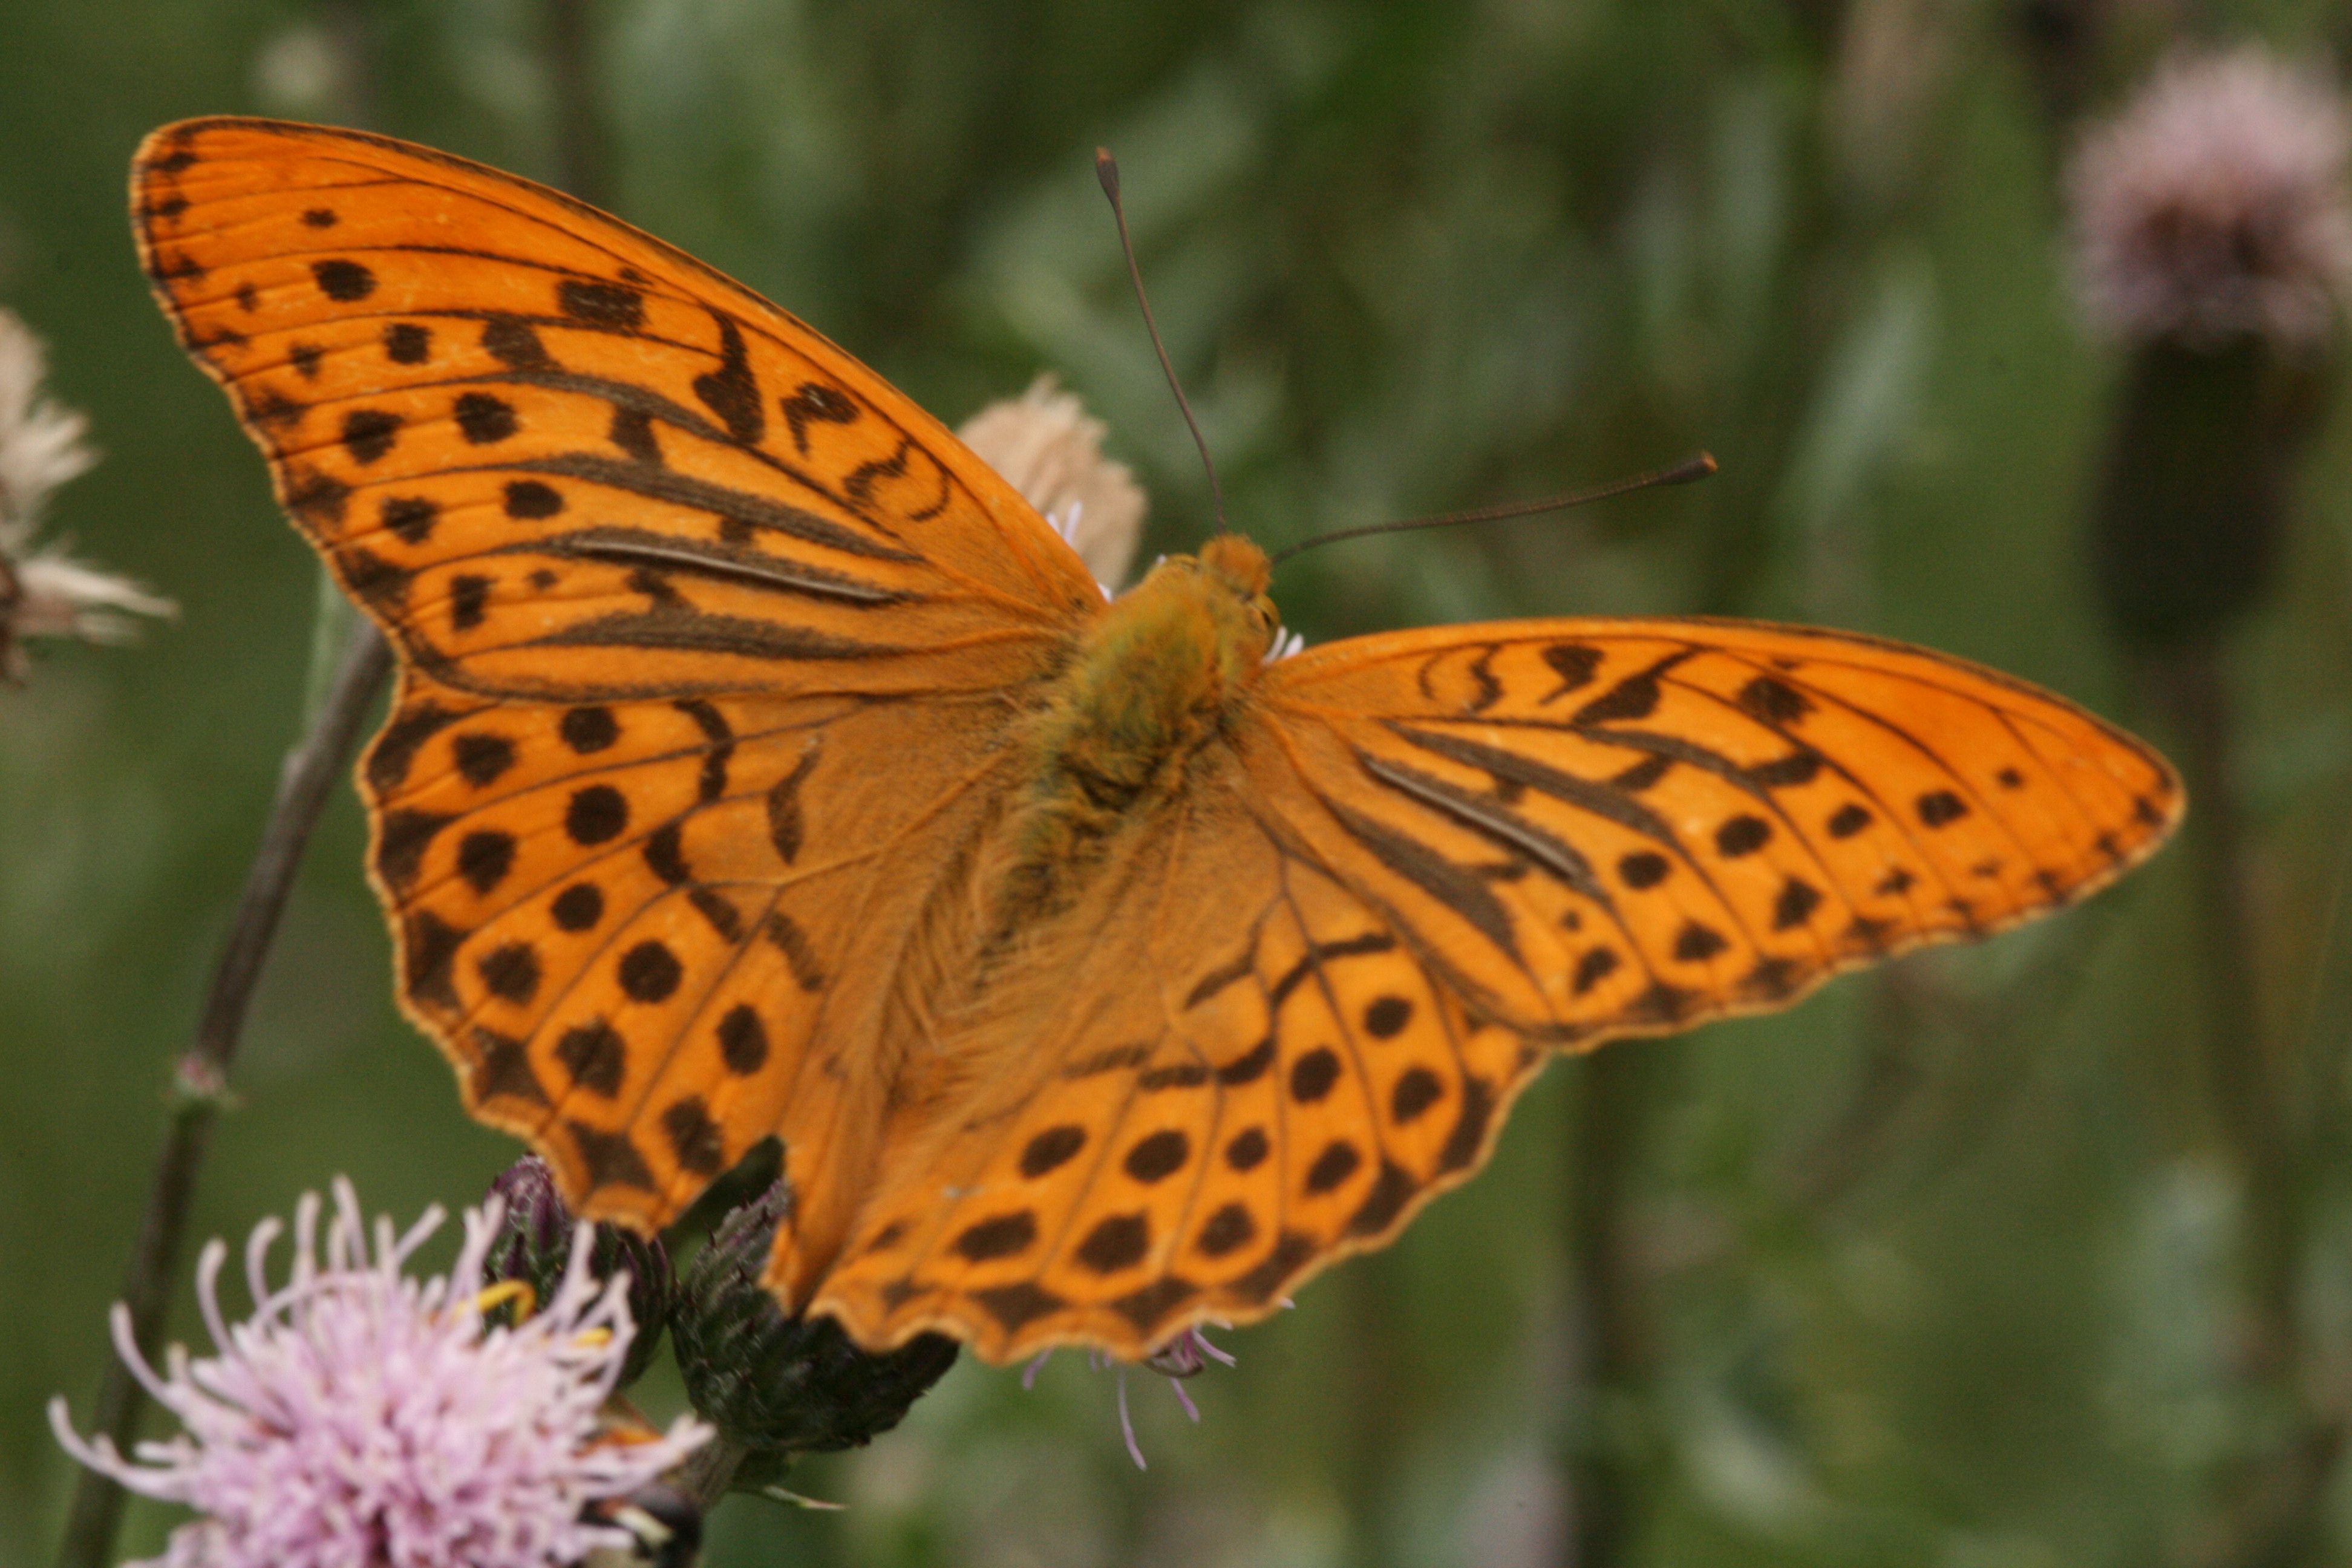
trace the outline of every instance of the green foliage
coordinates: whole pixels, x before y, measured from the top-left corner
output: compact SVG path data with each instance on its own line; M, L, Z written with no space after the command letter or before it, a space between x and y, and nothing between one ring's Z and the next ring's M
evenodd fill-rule
M1811 619L1921 640L2051 685L2166 743L2095 612L2086 531L2116 362L2073 324L2056 234L2062 110L2126 84L2156 39L2069 63L2011 6L1769 0L1222 0L1207 5L614 0L590 6L602 200L780 300L952 422L1049 368L1087 400L1155 500L1150 549L1190 549L1208 530L1207 489L1140 329L1089 163L1114 148L1160 321L1219 459L1234 523L1273 547L1326 529L1549 492L1713 449L1719 478L1554 518L1337 545L1286 566L1274 593L1310 640L1431 620L1562 613L1734 613ZM1561 1064L1522 1103L1492 1168L1385 1254L1342 1267L1276 1323L1223 1338L1242 1364L1196 1378L1197 1429L1151 1375L1129 1374L1148 1474L1121 1451L1111 1379L1061 1355L1031 1389L968 1358L872 1448L806 1461L792 1485L853 1506L829 1516L734 1499L713 1518L711 1563L1505 1564L1561 1560L1571 1467L1601 1456L1632 1511L1627 1563L2003 1567L2183 1561L2283 1415L2233 1358L2243 1194L2216 1150L2192 881L2179 850L2091 907L1979 950L1919 955L1775 1016L1646 1046L1620 1175L1639 1352L1610 1387L1580 1376L1570 1217L1591 1062ZM57 503L82 551L178 597L184 616L138 649L52 651L0 710L0 1565L47 1560L71 1477L38 1412L56 1391L85 1411L163 1119L162 1094L302 706L316 578L220 397L177 353L135 269L121 192L137 136L177 115L238 110L352 120L552 180L572 168L540 0L89 0L0 7L0 298L51 341L57 395L88 412L107 459ZM464 1118L441 1062L389 1006L389 961L347 798L315 843L205 1178L197 1234L235 1234L341 1171L392 1213L474 1200L513 1150ZM2279 591L2232 646L2263 1004L2245 1047L2305 1060L2311 1116L2339 1119L2352 998L2345 796L2352 779L2352 429L2324 428L2297 492ZM2340 1156L2303 1194L2297 1298L2314 1343L2352 1343L2352 1226ZM2308 44L2326 6L2215 7ZM172 1518L142 1506L125 1547L152 1551Z

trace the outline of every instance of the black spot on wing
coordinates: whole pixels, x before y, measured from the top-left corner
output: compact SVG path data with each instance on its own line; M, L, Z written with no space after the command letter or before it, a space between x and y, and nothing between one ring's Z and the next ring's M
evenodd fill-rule
M416 547L427 542L437 522L440 510L437 501L423 497L385 497L381 505L379 514L383 525L407 544Z
M394 363L405 365L422 364L430 358L431 329L418 323L401 321L388 324L384 331L383 341L387 357Z
M1066 1300L1030 1280L1013 1284L973 1290L972 1298L994 1318L1004 1332L1013 1333L1035 1319L1050 1314L1068 1305Z
M1148 1334L1174 1310L1199 1293L1199 1287L1176 1276L1164 1276L1135 1290L1112 1300L1109 1305L1129 1321L1140 1332Z
M724 942L732 945L742 941L744 928L741 914L736 906L725 896L707 886L696 885L686 889L688 902Z
M713 1176L726 1166L723 1138L700 1096L688 1096L670 1105L662 1114L661 1124L678 1165L694 1175Z
M627 1185L648 1191L656 1190L656 1181L649 1167L625 1131L607 1132L573 1120L566 1124L588 1173L592 1189L613 1185Z
M365 265L347 259L338 258L312 262L310 268L320 291L338 302L355 302L368 297L376 288L376 278Z
M554 1054L577 1087L608 1100L617 1094L626 1071L627 1044L610 1025L599 1017L570 1028L558 1040Z
M527 1048L522 1041L479 1025L473 1026L468 1034L478 1058L470 1071L470 1084L475 1099L511 1098L543 1106L551 1103L530 1064Z
M799 454L806 458L812 449L806 428L813 423L850 424L859 416L858 406L844 394L823 383L814 381L802 384L794 392L782 400L781 406Z
M583 279L566 279L557 286L557 305L562 313L576 320L604 327L633 331L644 327L643 297L639 290L618 284Z
M1251 1269L1230 1283L1230 1289L1255 1304L1271 1300L1318 1250L1314 1237L1302 1232L1284 1231L1268 1255Z
M494 444L513 437L520 426L513 405L499 398L485 393L469 392L459 395L453 405L453 416L464 439L474 446Z
M1140 1264L1150 1247L1149 1218L1141 1213L1108 1216L1097 1224L1075 1251L1077 1260L1094 1272L1106 1276Z
M1037 1233L1034 1215L1027 1209L984 1218L963 1229L953 1243L954 1250L969 1261L979 1262L1017 1255L1034 1245Z
M1559 684L1538 700L1538 705L1549 704L1562 696L1590 684L1603 658L1601 649L1586 645L1565 643L1547 646L1539 656L1559 678Z
M484 321L480 340L482 349L509 369L541 371L556 369L556 364L532 326L519 318L496 313Z
M720 334L722 363L717 370L698 376L691 385L696 396L718 417L736 441L748 445L759 442L765 431L765 416L756 378L751 366L742 332L733 319L715 310L712 314Z
M420 1002L452 1013L460 1005L453 983L452 968L455 954L468 934L427 910L415 910L406 917L403 928L404 981L409 996Z
M1747 682L1736 699L1738 707L1751 717L1777 727L1794 724L1812 710L1812 701L1794 688L1775 677L1761 674Z
M1048 1128L1030 1139L1020 1158L1019 1168L1024 1178L1035 1179L1050 1173L1066 1163L1082 1150L1087 1140L1086 1129L1075 1123Z
M1347 1226L1349 1235L1372 1236L1385 1232L1418 1188L1410 1173L1391 1162L1383 1162L1378 1179Z
M373 744L364 767L369 787L379 796L389 795L404 784L418 751L433 736L462 716L427 700L394 712Z
M1928 828L1940 828L1968 815L1969 806L1954 791L1937 790L1922 794L1916 803L1918 818Z
M782 910L772 910L761 921L761 935L783 956L795 982L805 992L813 994L824 989L827 976L818 963L812 945L800 926Z
M794 863L805 839L805 822L799 794L819 759L819 747L812 743L805 748L792 770L768 790L764 801L770 844L786 866Z
M740 1077L750 1077L767 1063L770 1048L766 1029L756 1009L748 1004L738 1004L722 1016L717 1029L723 1061L730 1071Z
M594 884L583 882L569 886L552 900L550 907L552 917L560 929L575 932L592 929L601 921L604 907L604 895Z
M404 889L415 881L422 864L423 856L435 837L453 819L451 816L410 809L385 812L378 821L375 854L377 873L385 885L395 889Z

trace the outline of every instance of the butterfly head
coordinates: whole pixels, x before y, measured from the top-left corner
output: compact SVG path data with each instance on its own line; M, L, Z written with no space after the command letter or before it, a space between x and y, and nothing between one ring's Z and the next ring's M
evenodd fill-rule
M1234 659L1236 675L1255 670L1281 631L1280 615L1268 593L1271 572L1269 558L1260 547L1237 533L1221 533L1208 540L1196 558L1172 558L1170 564L1183 560L1206 579L1216 604L1223 643Z

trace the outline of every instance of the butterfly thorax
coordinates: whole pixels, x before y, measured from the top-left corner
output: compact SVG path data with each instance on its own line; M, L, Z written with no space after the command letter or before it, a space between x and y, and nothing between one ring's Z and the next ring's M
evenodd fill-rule
M1018 927L1062 906L1125 823L1140 817L1156 797L1180 787L1184 768L1202 745L1224 731L1261 670L1278 621L1265 590L1269 573L1265 552L1247 541L1228 533L1211 540L1198 556L1171 556L1088 626L1030 729L1033 789L1018 830L1017 858L998 911L1000 929Z

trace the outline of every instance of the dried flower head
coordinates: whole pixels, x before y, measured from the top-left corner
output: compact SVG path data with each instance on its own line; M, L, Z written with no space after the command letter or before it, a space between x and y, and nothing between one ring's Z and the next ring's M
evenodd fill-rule
M22 679L21 640L28 637L72 637L93 642L125 642L136 632L129 615L169 616L176 607L133 582L73 561L55 543L33 552L32 540L50 493L90 468L97 456L83 441L87 423L82 414L61 407L41 394L47 357L41 341L13 313L0 309L0 679Z
M486 1323L482 1269L500 1226L498 1201L465 1214L465 1244L451 1275L417 1281L402 1268L444 1217L436 1206L403 1236L380 1217L371 1237L349 1183L338 1180L322 1254L318 1245L319 1198L306 1194L298 1205L291 1278L273 1289L263 1266L282 1226L273 1217L256 1228L245 1250L254 1317L229 1326L216 1299L226 1247L215 1239L199 1261L198 1294L215 1353L194 1359L174 1345L160 1377L137 1352L122 1306L112 1314L116 1346L144 1384L185 1428L169 1442L142 1442L131 1463L103 1436L87 1443L71 1429L62 1398L48 1410L58 1441L81 1462L142 1495L188 1504L204 1517L173 1531L161 1568L556 1568L636 1538L611 1519L614 1508L706 1441L710 1429L684 1416L664 1435L616 1442L600 1417L634 1335L624 1277L600 1282L588 1271L589 1237L575 1240L572 1266L551 1300L514 1329Z
M2352 208L2347 208L2345 177L2352 130L2341 95L2317 71L2289 64L2255 46L2223 54L2178 57L2162 67L2121 116L2086 134L2067 172L2077 268L2084 309L2101 327L2137 339L2171 338L2201 348L2240 333L2261 333L2289 343L2312 343L2325 336L2352 272Z
M1060 391L1052 374L1041 374L1020 398L992 402L967 421L958 432L962 440L1034 506L1077 551L1108 595L1125 580L1139 538L1148 502L1128 467L1101 456L1105 425L1087 415L1076 395Z

